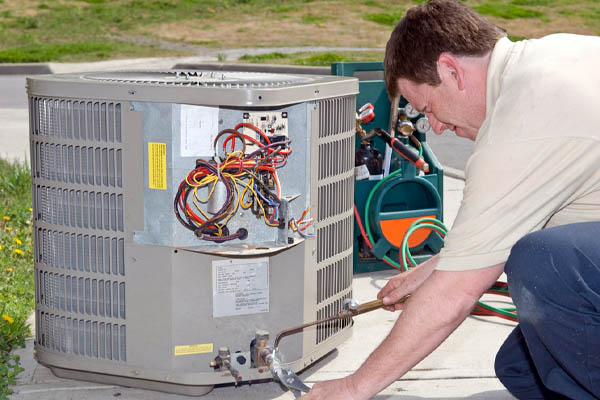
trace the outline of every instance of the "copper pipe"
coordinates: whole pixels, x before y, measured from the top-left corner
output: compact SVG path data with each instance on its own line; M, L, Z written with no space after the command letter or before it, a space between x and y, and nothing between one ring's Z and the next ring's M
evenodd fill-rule
M305 328L327 322L334 320L339 320L349 318L372 311L376 310L385 306L382 299L378 299L358 305L354 310L347 308L332 316L326 318L285 329L278 333L275 338L274 345L275 352L277 351L280 340L284 336L301 331ZM394 304L399 304L404 302L408 299L410 295L406 295Z

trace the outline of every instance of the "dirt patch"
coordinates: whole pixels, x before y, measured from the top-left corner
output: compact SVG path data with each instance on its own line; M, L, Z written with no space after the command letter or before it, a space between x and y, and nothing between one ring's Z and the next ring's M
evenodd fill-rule
M283 14L265 13L261 15L243 15L234 21L218 16L203 24L195 20L160 24L156 26L147 27L145 31L172 40L180 40L186 42L199 42L206 41L215 42L219 48L258 47L318 46L383 48L390 35L390 28L361 19L361 12L365 12L369 8L357 7L349 8L338 2L320 2L315 4L315 8L310 8L311 2L300 10ZM314 23L302 23L313 18L319 21ZM318 16L327 16L324 18L315 18Z
M304 46L361 47L384 48L393 27L367 21L362 17L367 13L391 12L403 9L402 2L385 1L370 7L363 4L337 1L320 1L299 5L289 12L251 11L244 13L236 12L235 16L224 11L216 11L212 17L204 21L191 20L166 23L145 27L142 32L169 40L191 43L210 42L212 48L271 47ZM581 17L561 15L555 7L540 7L546 16L544 20L536 18L506 19L490 17L493 22L507 30L510 35L531 38L535 38L558 32L566 32L592 35L596 34L594 27L585 24L585 20Z
M549 19L548 23L539 19L518 19L508 20L497 18L490 18L495 24L507 30L510 35L518 36L528 38L539 38L550 34L564 32L587 35L596 35L595 29L585 24L581 17L571 16L564 16L554 12L546 13Z

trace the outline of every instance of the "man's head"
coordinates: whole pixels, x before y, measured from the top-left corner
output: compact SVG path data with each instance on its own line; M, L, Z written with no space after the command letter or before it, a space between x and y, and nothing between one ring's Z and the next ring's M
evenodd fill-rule
M437 65L438 59L442 53L449 53L455 56L482 56L490 52L501 37L505 36L505 32L478 14L470 8L455 0L431 0L427 3L410 8L396 26L387 44L384 63L386 84L390 96L394 96L398 93L397 83L398 79L405 79L417 84L423 83L435 86L441 83Z
M485 117L485 99L487 70L491 53L497 41L504 36L504 32L471 9L455 0L430 0L428 3L411 8L396 26L387 45L384 64L387 89L391 97L400 93L417 109L427 116L434 131L439 134L447 129L455 131L457 135L469 138L474 140Z

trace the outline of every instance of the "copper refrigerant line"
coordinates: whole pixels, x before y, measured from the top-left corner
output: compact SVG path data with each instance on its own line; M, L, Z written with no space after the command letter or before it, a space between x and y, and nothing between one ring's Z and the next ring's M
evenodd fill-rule
M330 317L307 323L286 329L278 333L275 338L273 347L269 347L269 332L262 330L256 331L255 337L250 346L251 358L251 363L252 367L268 367L273 377L278 380L292 392L296 398L300 397L303 392L309 392L310 388L288 367L281 364L281 360L278 348L280 340L285 336L302 331L304 328L335 320L351 319L355 316L369 312L384 307L383 300L379 299L365 303L359 304L351 298L344 301L343 309L338 313ZM236 385L241 382L243 378L239 371L233 366L230 351L228 347L221 347L216 358L210 362L210 366L220 371L229 371ZM396 304L402 303L408 299L409 294L399 300Z
M274 349L277 353L279 344L283 336L299 332L308 327L324 323L335 320L341 320L379 309L384 307L383 300L381 299L374 300L366 303L360 304L351 299L346 299L343 310L332 316L293 327L283 330L276 335L274 342ZM394 304L399 304L404 302L410 297L407 295Z

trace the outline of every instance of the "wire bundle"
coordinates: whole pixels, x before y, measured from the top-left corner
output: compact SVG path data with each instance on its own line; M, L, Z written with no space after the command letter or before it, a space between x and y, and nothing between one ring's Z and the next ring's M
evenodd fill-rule
M289 224L290 228L304 238L312 237L316 236L313 234L308 234L304 232L308 227L312 224L313 220L312 218L305 220L304 219L312 207L308 207L302 214L298 221L293 218L290 219Z
M249 209L255 214L262 217L268 226L279 227L278 211L281 200L281 189L276 169L283 167L292 151L289 139L285 138L273 143L266 134L254 125L243 123L238 125L233 129L225 129L218 133L214 141L215 154L219 154L218 147L219 140L224 137L222 144L222 156L216 156L214 161L196 160L196 166L179 185L174 201L174 210L178 221L188 229L193 231L198 238L215 242L221 242L237 239L245 239L248 234L247 228L240 228L236 233L230 233L226 225L238 208ZM224 185L225 198L220 208L212 215L202 209L201 204L207 203L218 189L218 185ZM242 127L250 128L258 134L261 141L238 131ZM201 197L199 191L203 188L208 188L208 196ZM256 149L246 155L248 146L254 145ZM239 141L242 150L234 149Z

